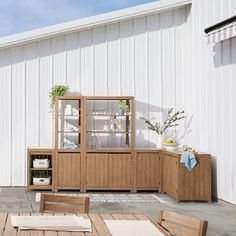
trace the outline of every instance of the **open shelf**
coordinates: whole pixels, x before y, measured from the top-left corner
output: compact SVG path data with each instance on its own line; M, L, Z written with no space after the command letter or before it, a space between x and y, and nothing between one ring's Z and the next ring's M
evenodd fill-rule
M108 116L115 117L113 116L120 117L128 117L133 116L129 114L125 115L127 114L122 115L114 114L89 114L86 116Z
M34 170L45 171L43 170L49 171L53 169L51 168L30 168L30 170Z
M60 148L59 147L58 152L70 152L71 153L72 152L76 153L79 152L77 153L81 152L81 148L69 149L70 148L66 149L65 148L63 149L64 148Z
M48 188L48 190L52 189L52 185L30 185L29 188L33 190L34 189L40 189L38 190L43 189L47 190Z
M28 149L28 157L27 163L28 161L27 167L28 171L27 172L27 190L36 189L53 189L54 175L54 149L35 149L32 148ZM46 181L44 182L46 183L49 179L50 181L51 182L46 185L34 184L37 183L33 180L36 176L38 182Z

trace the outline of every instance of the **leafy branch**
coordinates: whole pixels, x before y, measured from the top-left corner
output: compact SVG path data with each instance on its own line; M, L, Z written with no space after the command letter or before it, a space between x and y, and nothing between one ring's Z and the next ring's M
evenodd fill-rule
M179 126L179 125L178 121L183 120L181 119L185 118L185 111L180 111L174 112L174 108L169 108L167 112L167 117L165 121L164 122L163 127L162 127L160 122L153 122L149 119L145 117L140 118L143 119L147 125L149 127L147 128L156 132L156 133L161 135L162 134L166 131L166 129L173 127Z

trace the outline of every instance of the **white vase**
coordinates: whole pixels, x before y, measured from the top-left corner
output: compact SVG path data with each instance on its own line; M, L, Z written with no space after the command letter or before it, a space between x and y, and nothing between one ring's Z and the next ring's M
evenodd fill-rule
M159 134L157 136L156 148L162 148L162 144L164 137L163 135Z

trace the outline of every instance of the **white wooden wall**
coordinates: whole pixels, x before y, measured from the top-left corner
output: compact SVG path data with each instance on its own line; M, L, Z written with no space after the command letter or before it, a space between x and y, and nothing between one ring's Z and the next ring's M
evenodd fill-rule
M186 66L187 76L182 81L178 81L178 75L176 80L177 88L177 106L186 109L188 113L193 115L193 121L191 125L192 132L185 138L185 142L203 151L211 153L213 157L213 189L214 195L231 203L236 203L236 161L234 151L234 145L236 141L236 66L236 37L214 45L208 45L204 36L204 28L236 14L236 0L220 0L212 1L198 0L193 2L189 22L190 29L188 30L191 44L191 62ZM182 100L178 101L182 94Z
M236 83L235 79L236 65L236 39L229 40L215 46L207 44L203 33L204 28L222 19L230 16L236 12L236 5L234 0L227 0L209 1L199 0L193 2L192 7L187 7L159 14L147 16L102 27L37 42L0 51L0 164L0 186L18 186L25 185L26 151L26 146L48 146L53 145L53 120L49 110L49 91L53 84L68 84L72 91L85 95L134 95L136 99L136 146L155 146L157 138L154 132L148 131L138 115L150 114L161 120L166 109L173 106L177 109L184 109L188 115L188 120L178 130L178 137L182 137L182 142L213 155L214 194L220 198L236 204L236 175L234 170L236 166L236 161L233 155L233 145L236 140L236 113L235 98ZM184 135L188 125L189 120L191 132Z

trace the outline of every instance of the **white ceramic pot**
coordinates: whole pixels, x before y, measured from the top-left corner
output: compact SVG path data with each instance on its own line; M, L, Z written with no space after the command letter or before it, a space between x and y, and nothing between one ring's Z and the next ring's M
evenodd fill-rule
M33 184L36 185L50 185L51 179L51 177L43 178L45 177L33 177Z
M163 135L157 135L157 139L156 148L162 149L160 148L162 148L162 144L164 137Z

